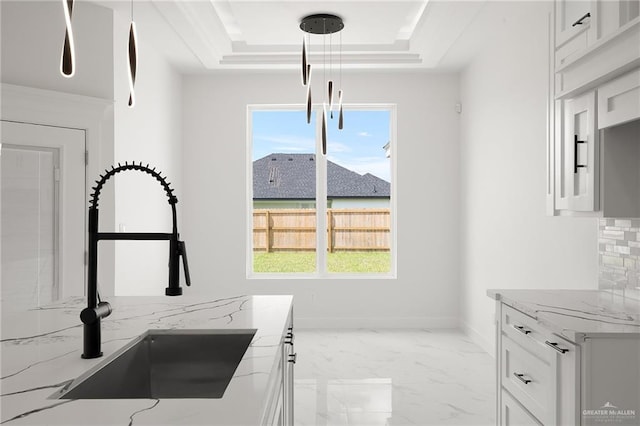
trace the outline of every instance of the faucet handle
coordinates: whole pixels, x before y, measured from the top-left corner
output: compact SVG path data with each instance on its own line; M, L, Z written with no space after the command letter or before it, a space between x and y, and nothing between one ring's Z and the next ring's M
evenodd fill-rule
M192 285L191 284L189 269L188 264L187 253L185 243L184 241L178 241L178 254L182 257L183 263L183 268L185 276L185 284L188 286Z
M105 301L100 301L95 308L88 307L82 310L80 315L81 321L85 324L91 324L95 323L98 319L104 318L108 316L112 313L112 309L109 303Z

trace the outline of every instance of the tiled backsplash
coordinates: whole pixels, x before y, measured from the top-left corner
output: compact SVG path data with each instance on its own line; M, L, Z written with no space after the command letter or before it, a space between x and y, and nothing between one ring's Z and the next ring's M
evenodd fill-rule
M640 219L608 219L599 219L599 288L604 289L640 289Z

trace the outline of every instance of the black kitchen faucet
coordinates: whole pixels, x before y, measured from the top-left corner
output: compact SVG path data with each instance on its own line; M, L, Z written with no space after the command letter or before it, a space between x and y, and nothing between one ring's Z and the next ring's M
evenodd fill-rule
M88 231L89 236L88 259L87 307L81 311L80 317L83 324L83 351L82 358L96 358L102 356L101 347L101 318L107 317L112 311L110 304L105 301L101 301L97 289L97 261L98 241L103 240L169 240L169 282L164 294L168 296L175 296L182 295L182 289L179 282L179 257L182 257L186 285L191 286L185 243L178 239L176 205L178 201L168 183L155 168L151 169L147 166L126 163L105 171L105 175L100 175L100 180L96 181L89 208ZM101 190L106 181L119 172L128 170L140 171L150 175L160 182L166 192L172 211L173 226L171 233L107 233L98 231L98 203Z

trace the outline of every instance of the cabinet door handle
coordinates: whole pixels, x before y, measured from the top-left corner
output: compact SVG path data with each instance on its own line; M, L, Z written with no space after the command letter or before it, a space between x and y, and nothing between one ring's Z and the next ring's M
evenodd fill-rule
M574 135L574 174L578 174L578 168L585 168L587 167L586 163L585 165L578 164L578 144L588 143L585 141L578 140L578 135Z
M289 357L288 362L295 364L297 360L297 353L292 353L294 354L289 354Z
M584 20L587 18L590 18L591 16L590 12L588 12L580 18L575 22L572 25L572 27L574 27L578 25L582 25Z
M516 378L525 384L529 384L532 380L524 378L524 374L520 374L515 372L513 373Z
M523 326L517 325L513 325L514 328L520 332L526 335L527 335L532 332L530 331L532 330L528 330Z
M570 350L558 347L558 344L553 342L545 341L545 344L550 347L559 352L563 354L569 351Z

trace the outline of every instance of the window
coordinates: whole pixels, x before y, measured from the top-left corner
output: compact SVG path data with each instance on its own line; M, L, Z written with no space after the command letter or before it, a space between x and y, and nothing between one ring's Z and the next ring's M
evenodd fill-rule
M337 130L337 114L327 120L327 156L321 154L321 110L314 110L310 125L306 120L306 111L297 107L277 107L249 106L248 111L248 245L247 261L248 276L292 276L395 277L395 233L393 183L394 166L393 145L395 110L392 106L370 106L344 109L344 130Z

